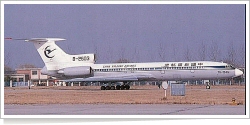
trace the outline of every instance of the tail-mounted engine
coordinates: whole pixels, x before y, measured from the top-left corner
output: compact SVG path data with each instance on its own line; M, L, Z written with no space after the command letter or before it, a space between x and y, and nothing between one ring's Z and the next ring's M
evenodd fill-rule
M80 78L92 76L93 74L92 68L89 66L78 66L76 67L70 67L59 70L58 73L64 76L69 77L82 77Z

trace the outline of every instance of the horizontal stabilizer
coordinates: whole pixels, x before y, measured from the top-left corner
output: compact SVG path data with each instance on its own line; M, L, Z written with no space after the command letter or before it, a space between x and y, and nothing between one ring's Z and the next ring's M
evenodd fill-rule
M62 41L67 39L57 38L37 38L25 39L21 39L9 38L5 38L5 40L22 40L28 42L42 42L55 41Z
M31 42L42 42L55 41L62 41L66 39L58 38L32 38L24 41Z

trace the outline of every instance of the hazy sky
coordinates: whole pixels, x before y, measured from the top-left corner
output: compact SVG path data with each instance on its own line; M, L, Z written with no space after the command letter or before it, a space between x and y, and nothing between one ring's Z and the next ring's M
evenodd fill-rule
M239 55L245 46L245 5L241 4L227 5L220 4L220 5L207 4L203 5L191 5L187 4L181 5L170 4L160 5L86 5L82 4L74 5L12 5L4 5L4 36L16 38L29 38L50 37L65 38L66 41L56 43L66 52L71 54L92 53L97 52L98 58L97 63L104 63L113 62L123 57L135 62L170 61L187 61L185 58L185 53L189 52L193 60L200 60L202 44L206 47L206 53L210 51L212 46L217 45L221 59L226 58L228 49L233 46L237 54L237 60L246 55ZM26 63L35 65L43 68L44 64L32 43L28 43L21 41L5 41L4 45L5 63L14 68ZM204 60L210 60L207 53ZM165 58L159 57L162 52Z

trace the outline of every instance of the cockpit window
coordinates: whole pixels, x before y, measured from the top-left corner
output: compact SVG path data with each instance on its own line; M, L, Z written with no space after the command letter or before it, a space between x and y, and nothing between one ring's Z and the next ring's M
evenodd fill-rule
M233 69L234 69L236 68L231 65L229 66Z
M231 65L227 65L226 67L230 69L235 69L235 67Z

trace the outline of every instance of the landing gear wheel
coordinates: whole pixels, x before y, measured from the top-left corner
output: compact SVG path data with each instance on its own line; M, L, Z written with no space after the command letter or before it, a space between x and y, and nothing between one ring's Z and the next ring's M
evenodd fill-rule
M101 86L101 90L105 90L107 88L105 86Z
M128 90L130 89L130 86L129 85L125 85L125 89Z
M112 88L110 86L106 86L106 90L110 90Z
M111 90L115 90L115 86L111 86Z
M123 85L121 85L121 90L124 90L125 88L125 86Z
M116 90L120 90L121 88L120 84L119 86L118 84L116 87Z

